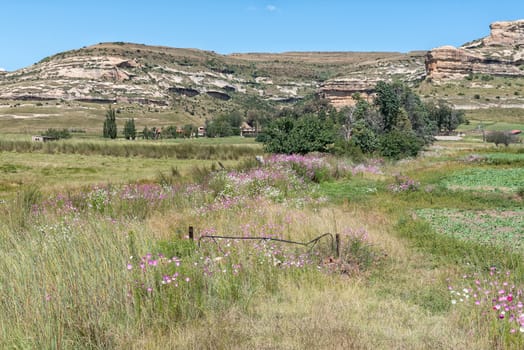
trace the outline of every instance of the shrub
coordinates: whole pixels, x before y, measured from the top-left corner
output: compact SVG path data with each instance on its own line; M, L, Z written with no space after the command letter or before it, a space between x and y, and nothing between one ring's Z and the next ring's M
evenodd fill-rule
M342 139L338 139L335 143L332 152L337 155L342 155L350 158L354 161L361 162L366 158L360 147L355 144L353 141L354 140L346 141Z
M401 192L416 191L418 190L420 186L420 182L417 181L406 176L398 175L396 176L395 177L395 183L388 186L388 189L393 192Z
M296 154L305 154L311 152L325 152L328 146L334 142L335 134L333 124L327 120L323 120L315 115L306 115L297 119L290 117L285 117L277 119L270 124L266 131L266 137L265 148L267 152L273 153Z
M49 128L41 135L49 137L56 139L66 139L71 138L71 136L70 132L66 129L65 128L61 130L56 129L52 128Z
M394 130L380 137L380 151L383 156L393 159L399 159L405 157L415 157L423 147L423 143L413 132L402 132L398 130Z
M506 132L498 131L494 131L486 135L486 141L489 142L495 143L496 147L500 144L505 144L503 145L507 146L511 143L517 143L518 141L517 136L511 134Z

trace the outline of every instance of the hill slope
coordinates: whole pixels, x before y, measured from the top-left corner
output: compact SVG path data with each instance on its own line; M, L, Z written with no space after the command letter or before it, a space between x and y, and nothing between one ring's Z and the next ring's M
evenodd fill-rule
M470 110L485 108L524 108L524 20L492 23L490 36L476 40L457 48L447 46L426 52L420 51L405 54L390 52L310 52L258 53L222 55L209 51L152 46L128 43L103 43L57 54L20 70L0 73L0 100L37 101L57 100L70 104L85 102L114 103L124 106L134 106L129 113L154 109L169 114L171 121L203 123L204 119L233 111L246 114L250 111L264 113L296 101L309 94L318 93L339 107L351 104L354 92L364 95L372 94L376 81L397 79L410 83L426 98L445 99L459 107Z

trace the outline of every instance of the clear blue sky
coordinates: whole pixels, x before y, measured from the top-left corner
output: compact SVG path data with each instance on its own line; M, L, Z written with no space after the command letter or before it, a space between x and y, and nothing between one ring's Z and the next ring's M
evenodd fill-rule
M10 0L0 2L0 68L13 70L30 65L49 55L102 42L119 41L210 50L225 54L237 52L332 51L398 51L425 50L444 45L458 46L468 41L485 36L489 33L489 24L494 21L524 19L524 0L357 0L183 0L150 0L146 1L120 0Z

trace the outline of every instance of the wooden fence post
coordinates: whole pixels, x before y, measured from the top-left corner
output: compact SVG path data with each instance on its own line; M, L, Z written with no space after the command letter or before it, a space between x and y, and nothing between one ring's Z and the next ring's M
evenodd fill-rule
M336 258L339 258L340 256L340 249L341 243L340 238L340 234L336 233L338 234L335 234L335 244L336 254Z
M192 240L194 240L194 231L193 226L189 226L189 230L188 231L189 235L189 239Z

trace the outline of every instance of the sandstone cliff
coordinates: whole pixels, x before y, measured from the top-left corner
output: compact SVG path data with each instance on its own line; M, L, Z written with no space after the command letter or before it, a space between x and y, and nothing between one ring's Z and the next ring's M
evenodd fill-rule
M374 92L375 85L382 80L390 81L394 79L398 79L408 82L413 82L422 80L425 76L424 60L425 52L412 52L407 54L398 54L394 57L381 58L376 60L359 62L359 64L349 68L347 72L343 76L331 79L321 84L318 91L321 96L328 99L334 106L338 108L354 104L353 94L357 93L362 97L366 99L371 99Z
M450 46L445 46L429 51L426 58L426 65L427 77L435 81L461 79L471 74L485 74L495 76L524 77L524 20L509 22L495 22L490 25L491 32L488 37L474 41L457 48Z
M381 80L389 81L393 79L397 79L416 86L421 82L438 85L444 82L448 83L461 81L466 77L474 75L487 77L491 80L494 76L516 78L524 77L524 20L507 22L496 22L491 24L491 34L485 38L473 41L458 48L451 46L445 46L426 52L414 52L395 59L387 58L374 61L361 62L357 65L350 67L346 73L341 76L325 81L318 90L320 94L328 99L337 107L354 105L353 94L359 93L361 97L371 99L373 95L376 83ZM496 107L503 101L509 102L505 105L519 106L523 103L519 98L522 92L515 90L513 96L503 97L499 92ZM444 96L433 96L435 98L445 98L455 104L471 106L468 95L463 93L455 99L446 91ZM474 105L479 108L483 106L493 107L493 102L476 100ZM426 86L424 94L430 92L432 96L435 92ZM471 87L476 89L475 94L479 95L479 86L474 86L474 81ZM488 84L482 87L491 88ZM461 89L466 89L465 83Z
M445 46L428 51L420 51L407 53L381 52L316 52L260 53L222 55L212 52L193 49L181 49L126 43L104 43L57 54L33 65L13 72L0 72L0 100L50 100L83 101L101 103L134 103L160 106L173 109L182 109L189 114L212 115L226 109L249 109L255 104L263 111L268 104L277 106L294 102L313 92L329 99L337 108L354 104L353 95L358 92L363 98L371 98L377 81L400 80L417 87L423 95L434 98L444 98L457 105L470 105L475 95L474 106L491 104L522 105L524 92L519 90L521 83L498 82L493 87L473 81L469 83L462 78L469 76L524 78L524 20L509 22L496 22L491 25L491 35L458 47ZM457 91L444 91L443 87L450 84L458 84ZM485 88L494 90L503 85L509 90L485 93Z
M389 59L395 64L395 58L403 56L395 53L295 52L275 54L243 54L221 55L208 51L149 46L129 43L103 43L80 49L57 54L31 66L12 72L7 72L0 80L0 99L19 100L45 100L88 101L102 103L118 102L148 104L163 106L173 105L175 99L197 100L207 98L219 104L231 100L241 100L248 96L274 103L290 103L316 91L321 81L336 75L340 75L362 62Z

